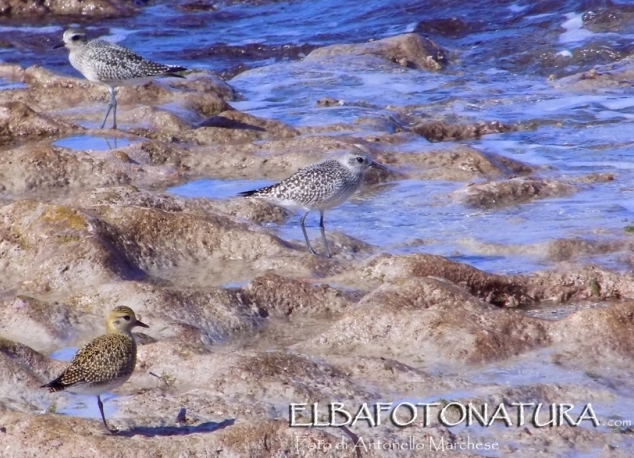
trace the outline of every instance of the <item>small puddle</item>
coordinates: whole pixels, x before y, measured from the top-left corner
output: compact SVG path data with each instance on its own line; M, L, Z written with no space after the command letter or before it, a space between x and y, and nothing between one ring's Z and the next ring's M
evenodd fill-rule
M185 184L167 189L168 193L187 198L205 198L218 199L235 197L241 192L260 188L274 183L274 181L268 180L225 180L202 179L189 182Z
M71 361L77 352L79 347L67 347L62 349L61 349L54 352L49 355L50 358L55 360L62 361Z
M96 396L77 394L72 393L67 405L55 411L55 413L62 415L67 415L82 418L101 419L101 414L99 410ZM104 413L107 420L113 416L117 410L115 405L107 401L109 401L118 397L117 395L111 394L102 394L101 397L104 407Z
M105 151L125 147L139 141L126 138L112 137L102 137L86 135L77 135L79 136L66 137L54 142L53 145L56 146L78 151Z
M0 90L21 89L27 88L27 85L21 82L12 81L7 79L1 78L0 79Z

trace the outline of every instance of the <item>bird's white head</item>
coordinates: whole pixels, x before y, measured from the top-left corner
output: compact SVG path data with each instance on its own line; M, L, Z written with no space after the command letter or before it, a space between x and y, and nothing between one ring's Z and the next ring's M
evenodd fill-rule
M358 151L352 151L354 152L349 152L343 155L339 158L339 162L353 173L363 173L373 163L372 159L368 154Z
M354 150L343 155L338 161L353 173L358 174L362 174L370 167L384 169L384 166L374 161L369 154L362 150L359 146L356 145Z
M109 314L106 320L107 333L121 333L130 334L132 329L137 326L148 328L149 326L137 319L137 318L134 312L131 308L124 306L117 306Z
M79 29L75 29L71 28L66 30L63 35L63 42L53 47L55 48L66 47L70 51L81 48L87 43L87 39L86 34L83 30Z

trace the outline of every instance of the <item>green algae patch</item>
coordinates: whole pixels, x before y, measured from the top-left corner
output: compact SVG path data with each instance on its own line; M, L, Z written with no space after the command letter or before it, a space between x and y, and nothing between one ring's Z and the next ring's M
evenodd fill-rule
M71 229L81 231L87 229L89 225L85 218L76 211L68 207L60 206L54 206L46 209L42 215L41 220L48 223L65 225Z

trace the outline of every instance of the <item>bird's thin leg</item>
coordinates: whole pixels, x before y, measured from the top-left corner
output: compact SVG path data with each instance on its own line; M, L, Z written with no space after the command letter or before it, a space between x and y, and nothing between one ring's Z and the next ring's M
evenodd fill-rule
M300 222L307 246L312 254L317 255L317 254L310 244L309 240L305 226L305 221L307 214L308 216L309 211L308 211L300 218Z
M115 94L115 88L113 87L109 87L110 99L110 100L107 111L102 124L101 126L102 130L104 127L111 110L114 109L113 114L113 129L116 129L116 110L117 104Z
M109 428L105 418L105 416L103 408L103 404L100 398L100 395L97 395L98 400L98 404L102 419L105 426L108 431L112 434L116 434L119 430Z
M319 225L324 245L325 245L327 257L331 259L331 254L329 248L325 234L324 219L324 210L320 210L320 221Z

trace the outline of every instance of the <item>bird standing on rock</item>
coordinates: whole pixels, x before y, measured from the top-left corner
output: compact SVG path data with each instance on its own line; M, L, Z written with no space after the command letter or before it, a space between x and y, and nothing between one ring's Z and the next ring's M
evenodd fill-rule
M386 170L385 166L374 162L369 155L359 150L346 153L346 154L336 159L328 159L301 169L286 179L276 184L259 189L239 193L240 196L259 198L290 209L302 209L306 211L300 219L300 223L308 249L312 254L318 255L311 245L305 227L305 218L311 210L320 210L320 221L319 225L327 257L331 257L325 234L324 219L325 210L339 206L349 198L360 186L365 173L370 166Z
M119 431L109 428L105 418L102 401L100 395L124 384L131 376L135 368L137 347L131 332L134 327L138 326L147 328L150 327L137 319L133 310L124 306L118 306L111 311L106 320L106 334L96 338L79 350L72 360L70 366L57 378L42 386L53 392L67 390L75 393L97 395L98 405L104 425L109 432L114 434Z
M96 39L88 41L85 32L79 29L67 29L63 35L63 42L53 47L56 48L66 47L69 51L69 59L72 66L91 82L104 85L109 88L110 100L101 128L104 128L109 113L113 109L113 129L116 129L116 112L117 104L115 94L115 88L121 86L132 86L143 85L160 76L165 76L185 78L175 72L186 71L184 67L160 64L145 59L127 48L100 39Z

